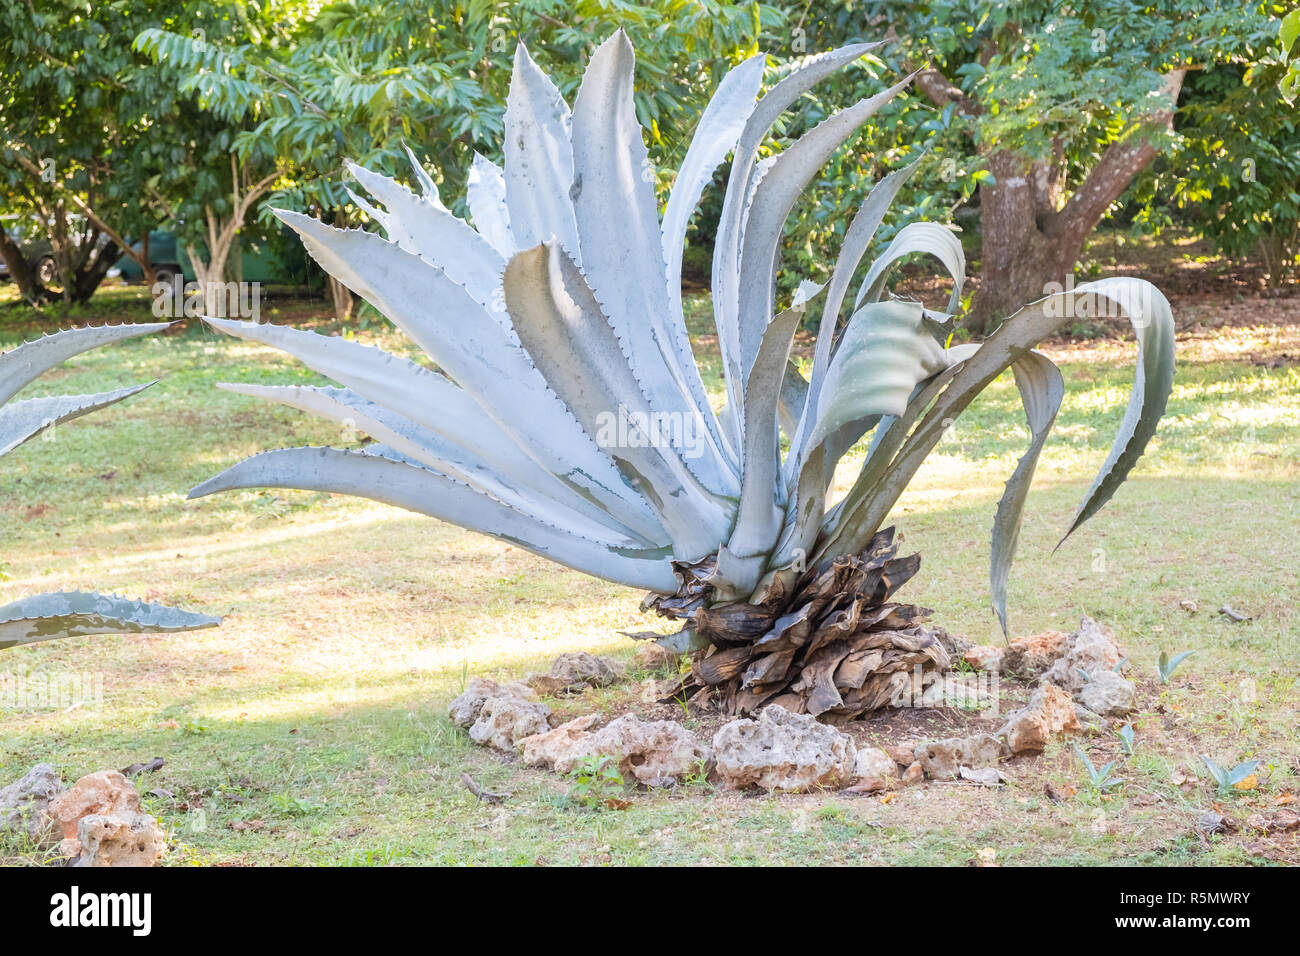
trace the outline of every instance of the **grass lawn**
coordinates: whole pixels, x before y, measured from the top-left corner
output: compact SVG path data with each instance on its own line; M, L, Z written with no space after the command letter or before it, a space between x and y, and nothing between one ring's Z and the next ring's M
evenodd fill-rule
M1000 790L932 782L885 797L735 795L701 783L671 792L633 793L625 811L588 812L565 797L571 782L477 748L446 719L446 704L472 675L515 679L569 650L632 656L618 630L656 626L637 612L640 593L583 577L501 543L365 500L280 491L245 491L186 502L186 490L244 456L274 447L345 442L335 427L291 410L214 389L216 382L311 383L318 379L282 353L191 327L80 355L23 393L89 392L157 378L149 392L29 443L0 461L0 602L45 589L97 587L226 616L222 628L167 637L104 637L55 642L0 653L0 673L11 683L91 673L102 679L103 706L29 710L0 703L0 786L41 760L55 763L66 778L164 757L165 768L137 780L148 807L174 835L169 865L469 863L965 863L989 847L1003 863L1114 864L1300 861L1300 836L1252 834L1246 818L1300 793L1297 662L1300 657L1300 300L1291 299L1292 324L1184 330L1170 411L1135 475L1108 506L1054 554L1053 547L1106 452L1122 415L1133 370L1132 344L1101 340L1049 348L1062 361L1069 392L1030 499L1008 601L1013 635L1074 628L1085 613L1114 627L1140 684L1136 755L1117 771L1127 784L1105 796L1089 792L1081 762L1067 744L1006 764L1014 784ZM1002 640L987 605L988 535L997 498L1028 438L1013 386L1004 378L958 422L898 506L895 521L924 566L902 597L936 609L935 621L980 643ZM147 319L143 291L104 291L61 325ZM1256 756L1264 763L1259 790L1219 799L1197 754L1225 764ZM638 685L634 681L553 705L563 714L636 708ZM263 318L332 330L315 303L263 300ZM53 325L12 305L0 309L0 349ZM712 389L720 390L703 300L692 301L692 323ZM1214 806L1243 824L1239 833L1201 838L1193 823ZM1196 650L1166 687L1154 680L1160 650ZM461 772L512 796L501 805L479 804L460 784ZM0 861L34 862L32 847L0 844ZM1094 761L1119 756L1117 739L1092 738ZM886 716L854 729L861 738L887 739ZM992 717L934 714L935 735L951 723ZM394 347L394 334L371 327L358 336ZM1237 624L1216 612L1225 603L1253 619ZM1047 799L1046 783L1068 795L1062 803Z

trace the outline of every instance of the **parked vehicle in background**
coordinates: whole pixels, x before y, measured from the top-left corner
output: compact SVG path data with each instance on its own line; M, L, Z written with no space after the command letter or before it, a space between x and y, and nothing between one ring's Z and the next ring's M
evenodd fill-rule
M297 244L281 243L278 236L273 238L246 233L241 238L241 271L238 275L242 281L296 285L310 285L312 279L307 260ZM173 232L156 229L149 234L149 255L158 281L170 283L179 276L182 282L192 280L196 274L188 256ZM124 255L108 273L130 283L143 280L143 271L136 261ZM141 247L137 242L133 247L138 251Z
M38 224L24 220L17 216L7 216L0 218L6 233L18 244L27 260L34 270L41 285L48 288L57 281L57 267L50 242L40 232ZM10 277L9 267L0 255L0 281L8 281Z

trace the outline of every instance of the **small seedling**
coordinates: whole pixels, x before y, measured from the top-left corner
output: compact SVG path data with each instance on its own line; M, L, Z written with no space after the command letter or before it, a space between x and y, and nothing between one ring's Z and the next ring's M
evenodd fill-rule
M1259 763L1258 759L1245 761L1230 770L1221 767L1207 755L1200 755L1216 783L1221 793L1234 789L1252 789L1252 785L1243 786L1254 773Z
M708 762L704 760L698 760L693 769L682 776L681 783L684 786L697 786L709 788L713 786L709 780L709 773Z
M1129 659L1128 656L1120 659L1112 669L1114 673L1121 674L1122 676L1124 666L1128 663Z
M1134 753L1134 742L1135 736L1132 724L1128 722L1116 732L1120 739L1122 751L1127 756L1132 756Z
M569 799L587 809L599 809L616 805L625 784L616 762L609 755L595 754L582 759L569 775L573 782L568 794Z
M1161 684L1167 684L1174 672L1185 659L1195 652L1190 650L1179 653L1171 659L1166 652L1162 651L1157 662L1159 676Z
M309 798L295 797L287 793L271 795L270 801L273 808L282 815L293 817L306 816L324 809L324 805Z
M1083 761L1089 777L1090 784L1095 791L1102 792L1115 787L1123 783L1121 778L1111 777L1110 772L1114 765L1113 761L1108 763L1099 769L1094 765L1088 756L1076 743L1073 748Z

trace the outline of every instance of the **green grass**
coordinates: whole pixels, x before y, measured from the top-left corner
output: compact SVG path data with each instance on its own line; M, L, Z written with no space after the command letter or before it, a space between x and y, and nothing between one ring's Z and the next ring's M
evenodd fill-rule
M1171 783L1174 770L1194 771L1198 752L1224 763L1258 755L1272 768L1266 792L1229 801L1237 814L1296 786L1297 573L1300 563L1300 370L1190 355L1182 360L1168 417L1134 477L1109 506L1053 555L1056 540L1103 458L1123 412L1133 357L1112 348L1065 364L1069 393L1030 500L1009 598L1013 633L1072 628L1083 613L1113 625L1145 682L1135 758L1115 770L1129 781L1108 803L1086 792L1081 762L1064 746L1019 769L1019 785L1000 791L940 784L905 790L889 802L822 795L746 797L700 785L634 795L624 812L584 810L565 797L572 781L530 770L475 747L444 716L467 674L515 678L569 649L630 655L617 630L645 628L634 591L582 577L489 539L362 500L281 491L245 491L189 502L185 490L247 454L276 447L344 440L330 424L212 387L219 381L306 383L317 380L282 353L190 328L81 355L24 393L87 392L157 378L149 392L25 445L0 462L0 602L43 589L96 587L226 615L222 629L165 637L106 637L41 644L0 654L0 675L102 674L103 708L0 710L0 785L45 759L67 777L163 756L166 768L139 781L147 805L175 835L170 864L249 862L391 865L414 863L965 863L987 846L1005 863L1184 863L1256 861L1244 840L1197 840L1189 824L1213 797L1203 786L1188 793ZM1013 385L1004 379L959 421L902 501L894 518L924 566L904 596L937 610L936 621L981 642L1000 640L987 605L987 539L997 495L1028 440ZM56 325L148 316L137 290L113 291ZM41 321L25 310L0 307L0 348L31 336ZM1166 688L1154 683L1159 650L1197 650ZM466 769L485 789L513 791L504 805L477 804L458 779ZM271 300L265 318L302 322L318 305ZM1043 798L1043 779L1081 791L1061 805ZM625 707L627 690L600 691L586 706ZM719 364L703 336L697 343L715 393ZM0 859L31 863L33 848L3 844ZM1226 603L1254 617L1237 626L1215 612ZM1119 752L1112 739L1092 754L1102 764ZM691 324L702 334L705 302L694 301ZM395 346L393 335L367 329L363 337Z

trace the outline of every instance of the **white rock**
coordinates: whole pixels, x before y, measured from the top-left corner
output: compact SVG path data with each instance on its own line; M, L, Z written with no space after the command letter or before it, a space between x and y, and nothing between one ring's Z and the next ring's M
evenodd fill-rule
M591 729L599 719L598 714L580 717L546 733L520 741L525 762L531 765L549 767L562 774L570 774L584 759L604 754L616 760L621 776L650 787L672 786L686 776L707 768L711 757L710 751L688 729L673 721L644 722L629 713L596 730Z
M891 756L882 749L877 747L863 747L856 750L855 767L855 773L859 779L872 778L894 779L898 777L898 764Z
M470 682L465 692L452 701L448 709L449 716L457 725L468 729L469 735L475 742L507 752L514 752L517 743L526 737L547 732L549 728L550 707L538 701L530 689L520 684L499 685L492 681L474 677Z
M58 826L48 812L51 801L64 790L60 776L50 764L41 763L36 765L18 781L0 790L0 831L25 831L30 838L40 843L50 842L58 837Z
M738 789L754 785L770 790L800 791L841 785L856 780L856 750L852 738L806 714L793 714L778 705L770 705L762 710L757 720L739 719L722 726L713 739L716 769L725 786Z
M1114 717L1127 715L1134 709L1135 687L1133 683L1111 670L1103 670L1090 674L1091 679L1082 686L1075 696L1087 709L1097 714Z

